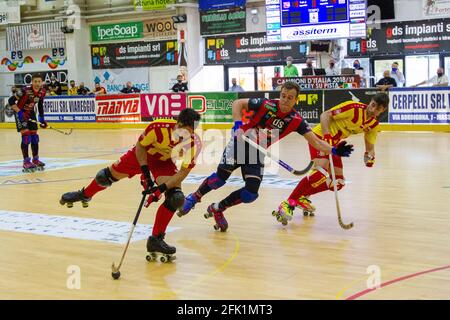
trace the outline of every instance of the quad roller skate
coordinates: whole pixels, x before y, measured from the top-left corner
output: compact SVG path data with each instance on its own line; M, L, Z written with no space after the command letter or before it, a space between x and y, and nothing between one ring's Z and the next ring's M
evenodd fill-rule
M45 168L45 163L44 163L38 159L40 158L38 157L34 157L32 161L32 163L37 167L35 168L39 171L43 171Z
M223 211L214 209L214 204L211 204L207 209L207 213L203 216L207 219L211 217L214 217L216 224L215 223L214 228L216 231L221 230L219 231L224 232L228 229L228 225L227 221L224 216Z
M279 205L278 209L272 212L272 215L275 216L278 222L282 223L282 225L287 225L290 220L292 220L293 214L293 210L295 209L296 203L294 200L290 199L284 201Z
M181 217L187 214L193 209L194 209L196 203L200 201L194 193L190 194L185 198L185 201L181 209L178 210L177 213L178 216Z
M314 217L316 208L312 205L310 200L307 197L303 196L301 197L300 197L297 203L296 207L303 211L304 216L307 217L307 216Z
M23 167L22 172L27 173L31 173L37 170L37 168L35 164L31 162L31 159L29 158L25 158L23 162Z
M148 253L146 259L148 262L159 261L163 263L171 262L176 259L175 252L176 254L176 248L167 244L164 240L165 234L166 233L162 233L157 236L149 236L147 243L147 249Z
M89 206L88 202L92 199L87 197L84 194L84 188L82 189L74 192L70 192L63 194L60 200L60 204L63 205L67 205L68 209L73 207L73 203L76 202L81 201L83 208L87 208Z

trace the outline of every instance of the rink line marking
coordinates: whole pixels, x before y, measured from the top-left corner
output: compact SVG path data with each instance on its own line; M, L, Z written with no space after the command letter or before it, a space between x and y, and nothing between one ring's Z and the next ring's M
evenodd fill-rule
M0 187L11 186L19 185L38 184L42 184L60 182L78 181L83 180L92 179L95 177L88 177L84 178L79 178L67 179L51 180L47 180L47 181L39 179L35 179L36 181L31 181L34 179L29 180L30 179L12 180L8 180L0 181Z
M110 220L65 216L52 215L36 213L23 212L0 210L0 231L16 232L29 234L50 236L69 239L97 241L118 244L125 244L128 239L128 235L131 227L131 223ZM147 238L151 232L153 225L137 224L131 242L135 242L143 240ZM182 228L178 227L169 227L166 232L172 232Z
M366 289L356 293L344 299L347 300L353 300L357 299L374 291L379 290L380 290L385 287L393 284L423 275L427 274L441 271L446 269L450 269L450 265L440 267L423 271L404 276L396 278L392 280L382 283L379 288L370 289Z
M158 295L153 299L157 300L166 300L174 298L182 292L207 280L213 277L220 272L222 272L234 261L238 254L240 249L240 240L235 234L231 232L227 232L234 238L235 242L235 246L233 252L229 258L221 265L212 271L205 275L200 276L196 280L185 286L179 289L162 293Z

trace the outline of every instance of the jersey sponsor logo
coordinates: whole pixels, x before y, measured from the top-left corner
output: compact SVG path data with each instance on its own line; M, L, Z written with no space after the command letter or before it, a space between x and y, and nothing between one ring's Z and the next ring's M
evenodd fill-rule
M273 112L276 112L277 110L277 104L274 104L276 103L266 101L264 105L265 108Z

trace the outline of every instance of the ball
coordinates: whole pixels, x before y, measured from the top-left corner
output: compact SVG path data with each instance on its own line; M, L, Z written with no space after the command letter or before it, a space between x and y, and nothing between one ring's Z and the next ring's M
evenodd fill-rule
M116 271L118 272L112 272L112 276L114 280L115 280L119 279L121 275L120 271Z

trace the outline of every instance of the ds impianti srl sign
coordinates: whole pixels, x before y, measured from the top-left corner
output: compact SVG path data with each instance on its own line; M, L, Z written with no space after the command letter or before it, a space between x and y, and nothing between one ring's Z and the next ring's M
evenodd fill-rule
M91 42L113 41L118 40L139 39L143 37L143 22L127 22L123 23L100 25L91 25Z

